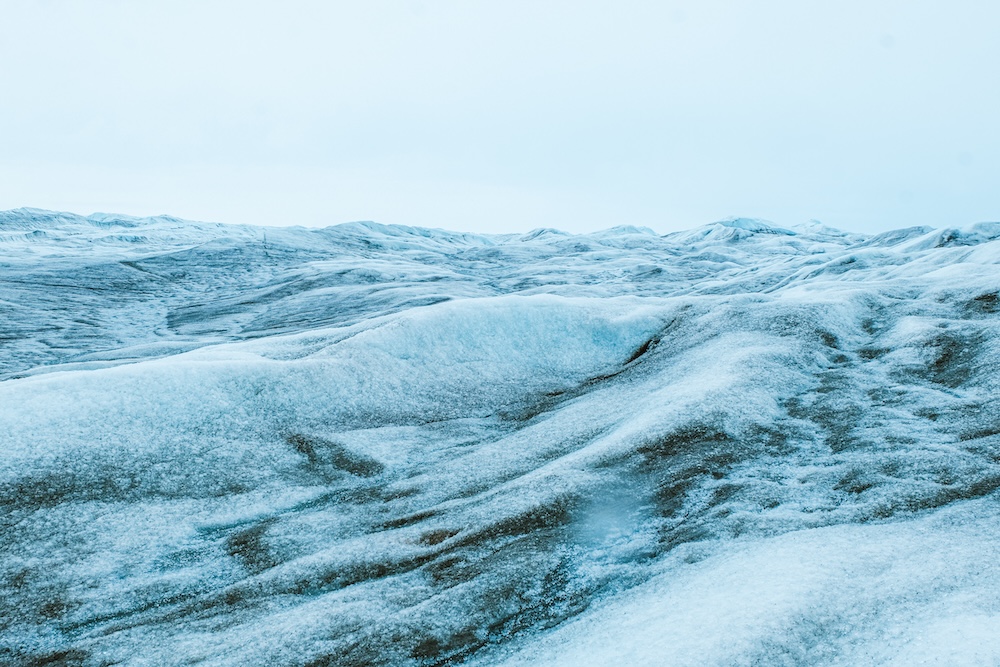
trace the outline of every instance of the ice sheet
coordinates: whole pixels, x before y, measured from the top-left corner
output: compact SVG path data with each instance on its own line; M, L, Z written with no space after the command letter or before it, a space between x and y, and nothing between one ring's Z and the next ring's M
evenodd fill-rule
M0 213L0 620L0 663L19 665L359 665L532 664L741 665L993 664L999 660L997 490L1000 486L1000 243L993 223L942 232L918 227L866 238L813 223L784 230L759 220L735 219L667 236L627 225L584 236L548 230L497 237L360 222L318 230L243 227L102 214L87 217L24 209Z

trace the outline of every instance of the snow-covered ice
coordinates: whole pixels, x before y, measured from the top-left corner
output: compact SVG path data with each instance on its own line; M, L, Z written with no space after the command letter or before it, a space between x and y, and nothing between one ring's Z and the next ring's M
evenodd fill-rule
M544 228L525 235L479 235L358 222L321 229L251 227L21 209L0 213L0 661L14 665L824 665L1000 665L1000 223L946 229L910 228L871 236L843 232L814 222L786 229L758 220L734 219L664 236L630 225L581 236Z

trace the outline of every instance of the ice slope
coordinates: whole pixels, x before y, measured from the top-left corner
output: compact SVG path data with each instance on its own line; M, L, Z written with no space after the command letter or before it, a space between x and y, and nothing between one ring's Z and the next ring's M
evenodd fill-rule
M973 667L1000 664L1000 552L995 537L1000 513L995 502L973 502L918 517L907 523L848 525L788 533L774 539L732 544L725 552L707 556L687 549L666 559L662 573L646 583L599 605L553 632L531 640L500 662L504 666L529 665L745 665L818 664L847 666L879 664L904 666L926 664ZM498 664L495 656L473 664Z
M742 218L662 237L644 228L620 227L584 236L543 229L526 235L486 236L358 222L319 230L211 225L166 218L85 217L25 209L0 213L0 604L0 663L16 665L608 665L769 665L994 664L1000 661L1000 376L1000 224L941 230L913 228L867 237L812 223L789 230Z

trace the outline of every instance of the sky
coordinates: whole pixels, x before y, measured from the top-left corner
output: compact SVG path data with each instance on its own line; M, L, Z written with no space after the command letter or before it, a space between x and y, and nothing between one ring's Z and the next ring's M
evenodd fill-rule
M581 233L623 224L644 225L663 233L733 216L760 217L786 226L813 220L852 231L873 232L914 225L957 226L1000 218L1000 5L992 0L910 1L711 0L685 1L318 1L0 0L0 210L28 206L88 214L99 211L251 224L323 226L357 220L485 232L514 232L549 226Z

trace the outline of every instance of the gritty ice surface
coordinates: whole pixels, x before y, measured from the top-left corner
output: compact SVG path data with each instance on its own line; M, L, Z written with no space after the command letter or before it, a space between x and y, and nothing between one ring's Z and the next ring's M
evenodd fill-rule
M543 229L524 235L487 236L357 222L318 230L215 225L165 217L78 216L23 208L0 214L0 665L830 665L998 665L1000 653L1000 223L952 229L909 228L870 237L813 223L782 230L760 220L735 219L665 236L630 225L583 236Z

